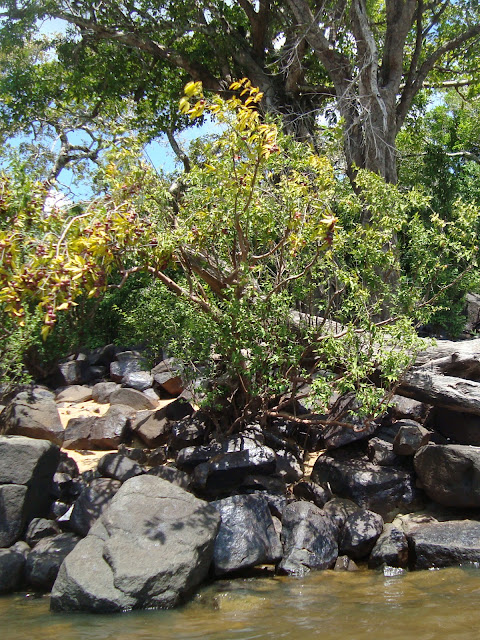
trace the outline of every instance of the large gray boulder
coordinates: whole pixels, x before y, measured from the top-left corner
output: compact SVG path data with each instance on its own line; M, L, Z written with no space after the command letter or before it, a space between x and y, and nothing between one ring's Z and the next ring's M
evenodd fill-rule
M420 482L427 495L434 501L446 506L467 508L480 506L480 448L466 445L429 445L420 448L414 459L415 468Z
M275 564L282 558L282 548L266 499L259 495L237 495L210 503L217 509L221 516L221 525L215 542L214 555L214 570L217 575L253 567L259 564Z
M20 588L23 582L25 563L25 556L21 552L11 548L7 549L0 549L0 594L10 593Z
M82 536L86 536L91 527L105 509L110 501L120 488L121 484L119 480L107 478L94 478L82 491L75 503L68 522L71 529Z
M0 436L0 547L7 547L18 540L25 526L32 518L45 516L48 512L52 499L50 493L53 477L60 459L59 449L49 441L32 439L21 436Z
M144 475L130 479L123 485L85 539L79 542L63 563L52 591L51 608L58 611L116 612L137 608L170 608L182 602L206 577L213 557L214 542L221 519L216 509L176 486L159 478Z
M291 503L286 507L283 514L281 539L283 543L284 553L283 558L278 567L280 573L290 574L301 576L313 569L327 569L333 567L338 556L337 527L328 515L315 505L304 501Z
M407 535L411 547L415 569L421 569L436 568L450 566L454 566L466 563L480 563L480 522L466 520L462 521L439 522L418 526Z
M16 395L0 416L0 431L6 434L24 436L37 439L48 440L60 446L63 444L64 430L54 397L51 393L42 389L33 389L33 390L21 392Z

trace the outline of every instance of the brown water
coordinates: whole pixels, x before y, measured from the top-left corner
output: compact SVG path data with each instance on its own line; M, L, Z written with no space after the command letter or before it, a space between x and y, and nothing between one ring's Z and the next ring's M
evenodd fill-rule
M370 640L375 637L391 640L478 640L480 636L480 569L454 568L434 571L415 572L400 576L386 577L378 573L363 571L352 573L317 572L303 579L283 578L260 578L217 582L203 589L188 606L172 611L148 611L116 615L50 614L48 597L33 598L22 595L0 598L0 636L2 640L233 640L273 639Z

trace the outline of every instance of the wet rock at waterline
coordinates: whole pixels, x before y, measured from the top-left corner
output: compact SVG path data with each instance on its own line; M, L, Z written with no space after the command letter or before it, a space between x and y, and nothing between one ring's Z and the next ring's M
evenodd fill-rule
M389 523L384 525L384 529L377 540L375 545L369 557L368 564L369 568L377 568L382 566L399 567L406 567L408 563L408 542L404 532L393 524Z
M74 549L80 538L72 533L61 533L55 536L45 538L39 541L29 553L26 560L25 573L26 584L30 587L43 591L49 591L52 587L57 576L59 568L67 555Z
M383 520L380 515L371 511L360 509L349 516L345 522L339 544L340 552L354 559L360 559L366 557L374 547L375 543L383 529Z
M260 564L274 564L282 558L282 547L279 539L266 501L262 496L258 495L238 495L219 500L211 503L217 510L221 516L221 525L215 542L213 563L215 575L222 575L234 571L250 568Z
M81 540L62 565L52 591L51 606L53 610L64 611L112 612L139 608L165 608L172 607L182 602L207 575L213 556L214 542L221 519L215 508L172 484L156 477L143 475L133 478L125 483L85 539Z
M480 522L466 520L464 521L456 521L440 522L422 525L410 532L407 536L412 549L414 569L424 569L444 567L472 563L480 564Z
M16 550L11 548L7 549L0 549L0 594L10 593L19 589L23 585L25 562L26 562L24 554Z
M301 576L313 569L327 569L333 567L338 556L337 529L330 517L318 507L310 503L301 501L292 503L286 506L283 515L281 539L283 544L284 554L278 568L279 573Z

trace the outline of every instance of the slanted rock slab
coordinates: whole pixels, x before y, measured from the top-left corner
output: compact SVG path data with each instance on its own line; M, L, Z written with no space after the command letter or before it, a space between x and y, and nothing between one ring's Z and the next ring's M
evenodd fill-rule
M215 508L172 484L159 478L144 475L127 480L84 540L80 541L63 563L52 591L51 608L57 611L115 612L137 608L170 608L180 603L206 578L213 556L214 544L221 518Z
M413 552L414 563L415 569L425 569L452 566L468 563L480 563L480 522L466 520L464 521L457 521L439 522L420 526L411 532L407 536Z

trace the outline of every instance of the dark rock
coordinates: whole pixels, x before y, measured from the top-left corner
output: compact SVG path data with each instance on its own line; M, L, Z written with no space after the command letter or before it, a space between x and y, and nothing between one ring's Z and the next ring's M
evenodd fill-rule
M334 571L348 571L346 572L358 571L358 567L352 559L345 555L338 557L335 563L334 567Z
M276 452L276 467L275 474L285 480L285 482L290 483L296 482L303 477L303 470L301 464L294 454L289 451L281 450Z
M57 520L66 514L73 506L62 501L54 501L51 506L51 510L50 512L52 517L53 517Z
M152 467L157 467L155 466L163 465L167 460L167 449L164 445L164 447L158 447L155 449L150 451L147 457L146 464Z
M99 404L108 404L111 394L120 388L120 385L114 382L102 382L95 384L92 388L92 397L93 401Z
M135 432L138 436L148 447L153 448L166 444L169 438L172 428L172 421L178 421L193 414L194 410L189 403L182 399L177 399L150 414L143 420L136 422L133 427Z
M213 564L216 575L221 575L231 572L253 567L259 564L274 564L282 558L282 547L274 526L271 514L266 500L258 495L238 495L219 500L211 503L221 515L221 525L215 542Z
M383 519L379 514L363 509L357 511L349 516L344 525L340 542L340 552L354 559L360 559L366 556L370 553L374 546L383 529Z
M21 552L11 549L0 549L0 594L10 593L19 589L23 583L25 563L25 556Z
M480 447L476 447L464 445L433 445L429 444L419 449L415 456L414 462L419 481L428 496L434 501L446 506L459 507L480 507Z
M220 520L218 512L211 506L170 483L155 477L143 475L133 478L125 483L85 539L80 542L64 561L52 591L51 606L53 610L71 611L78 610L107 613L137 608L168 608L179 604L206 578L213 556L214 543Z
M110 407L103 417L91 416L83 416L70 419L65 430L65 435L64 448L77 450L82 449L105 449L107 450L117 448L125 436L135 415L135 410L128 406L118 404Z
M420 526L406 535L412 548L414 568L419 569L437 568L449 566L454 566L466 563L480 563L480 522L465 520L433 523Z
M74 549L80 538L71 533L60 533L58 535L40 540L33 550L29 553L26 560L25 573L25 577L27 585L36 589L46 591L50 591L54 583L61 565L66 556Z
M195 488L209 495L218 495L242 483L246 476L252 474L267 474L274 473L276 468L276 456L274 451L268 447L260 446L259 447L219 454L207 462L197 466L192 475L192 482Z
M75 478L79 476L79 471L78 466L75 460L69 456L66 452L60 450L60 460L56 472L61 473L68 474L71 478Z
M361 507L374 511L386 519L394 511L411 507L414 502L416 495L413 475L409 472L400 468L386 467L375 465L362 455L346 449L333 452L329 455L319 456L314 466L311 476L312 480L320 484L329 483L333 493L338 496L351 499Z
M215 456L223 452L223 446L217 442L209 445L199 446L193 446L182 449L178 452L175 461L177 467L185 471L192 471L197 466L208 461Z
M207 429L206 425L203 421L198 419L194 416L188 416L176 422L172 425L169 441L169 448L174 451L177 451L186 447L198 445L203 442Z
M378 430L378 424L374 422L367 425L364 424L354 416L349 416L349 418L356 427L355 429L349 427L335 426L329 427L325 429L322 435L323 443L323 448L328 450L340 448L352 443L371 437Z
M137 411L142 410L151 409L149 410L155 409L157 405L149 398L141 392L130 388L120 388L113 392L110 396L109 400L111 405L118 404L125 405L131 407Z
M152 387L154 381L153 377L149 371L134 371L130 372L123 376L122 380L122 384L128 387L142 392Z
M118 453L123 455L127 457L137 463L141 465L146 464L149 459L149 452L147 449L143 449L139 447L129 447L124 444L120 444L118 447Z
M0 436L0 547L7 547L14 543L20 536L26 524L33 518L47 515L51 504L50 490L53 476L59 460L59 449L49 441L31 439L20 436Z
M45 394L38 390L29 391L18 393L0 415L0 431L3 433L50 441L61 446L63 442L64 430L56 404L51 394Z
M92 389L86 386L80 385L71 385L58 392L55 399L57 403L67 402L68 403L79 403L88 401L92 399Z
M68 523L72 530L82 536L86 535L92 525L98 518L119 489L121 485L120 481L107 478L96 478L84 489L75 503L70 517Z
M370 555L368 562L368 567L374 569L382 566L401 567L407 567L409 556L407 538L402 530L390 523L384 525L384 528L377 541Z
M293 486L293 493L297 500L305 500L311 502L321 509L332 497L331 491L327 488L325 488L313 482L302 481Z
M480 446L480 416L469 413L464 413L460 411L454 411L442 408L433 408L428 419L428 427L432 428L455 443L466 445Z
M117 360L110 363L110 376L114 382L121 382L124 377L130 373L140 371L144 371L148 368L146 360L137 352L129 351L117 353Z
M430 408L430 406L424 403L412 399L397 395L394 395L392 399L393 405L391 409L391 414L394 419L410 419L421 422L425 419Z
M54 536L60 533L60 530L57 524L51 520L43 518L35 518L30 522L25 535L25 540L30 547L34 547L41 539Z
M393 447L393 443L378 437L374 437L368 441L367 450L367 454L370 461L374 464L382 466L392 466L399 462L399 458L394 452Z
M97 468L99 473L104 477L111 478L115 480L119 480L122 483L131 478L145 473L145 469L141 466L126 456L118 453L108 453L99 460Z
M182 364L173 358L169 358L164 360L151 370L154 379L165 391L171 395L176 396L180 395L184 390L184 384L182 380Z
M338 555L338 547L336 538L337 532L335 525L326 513L311 503L301 501L288 504L283 513L281 538L283 543L284 555L278 567L278 572L301 576L313 569L327 569L333 567Z
M161 478L178 486L187 491L190 489L190 476L186 473L179 470L173 467L159 465L151 468L147 473L149 475L153 475L157 477Z
M338 532L341 534L348 518L353 514L359 511L360 507L352 501L344 498L335 497L326 502L323 508L324 512L331 518L337 528Z
M88 362L84 360L73 360L58 364L59 371L64 385L82 385L91 381L93 378Z
M116 355L116 347L112 344L111 344L95 349L89 352L87 358L88 363L93 367L96 366L109 367L110 363L115 359Z
M247 493L260 492L281 495L285 495L287 488L285 481L279 477L270 475L254 474L247 474L235 488L236 493Z
M403 420L401 424L393 443L393 450L398 455L402 455L413 456L419 448L427 444L430 439L430 432L421 425L413 421L407 420Z

